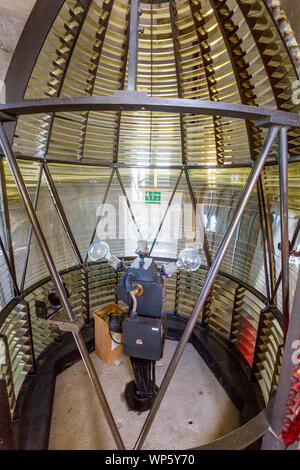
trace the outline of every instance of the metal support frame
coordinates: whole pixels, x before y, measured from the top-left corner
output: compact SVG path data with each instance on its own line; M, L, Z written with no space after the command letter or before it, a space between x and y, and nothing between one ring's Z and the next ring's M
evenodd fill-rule
M86 110L93 111L148 111L172 113L180 113L211 116L217 115L223 117L228 117L245 120L252 120L256 121L257 125L266 127L275 126L300 127L300 115L298 114L242 104L235 104L218 101L199 100L182 98L161 98L148 96L146 92L140 91L118 90L111 96L101 95L89 97L69 97L51 98L22 101L18 103L8 103L0 105L0 112L8 113L8 118L0 114L0 120L4 122L15 116L46 113L58 113L70 111L78 112Z
M140 0L131 0L130 21L130 30L129 49L128 72L128 84L127 86L128 90L137 90L137 74L138 52L138 37L139 31L138 33L139 15L139 8Z
M281 233L281 255L282 277L282 308L283 320L284 340L286 339L289 323L289 247L288 220L288 166L287 162L288 154L287 129L286 127L280 129L279 136L279 171L280 193L280 211Z
M223 238L213 262L208 272L203 288L190 317L173 356L170 363L152 407L148 415L141 432L135 445L135 449L141 449L157 413L161 403L164 397L170 382L174 374L187 343L197 322L198 316L210 292L223 260L231 240L233 236L254 188L257 182L265 163L268 154L271 149L280 129L277 125L270 129L261 153L254 166L250 174L246 184L242 192L232 219Z
M60 165L67 164L77 166L83 166L99 168L123 168L160 169L177 170L184 169L188 170L193 169L210 169L214 170L219 169L231 169L252 168L254 162L244 162L242 161L233 163L213 165L209 164L202 164L192 163L176 165L160 165L152 164L148 165L138 164L131 164L116 162L109 163L106 161L85 159L82 161L78 160L53 158L54 157L47 157L47 163L60 164ZM45 159L41 157L33 157L26 155L17 155L17 160L43 163ZM278 161L274 159L266 161L265 167L270 166L278 166ZM294 157L288 160L288 163L300 163L300 157Z
M230 168L253 167L237 207L233 218L222 241L216 256L208 272L204 286L168 369L159 392L136 444L136 448L141 448L178 364L186 344L198 318L198 314L206 302L225 254L251 193L257 182L263 166L268 163L266 159L278 132L280 132L279 141L281 178L285 182L282 189L281 200L282 239L284 250L282 254L283 298L288 313L288 278L287 274L288 258L286 246L288 241L287 226L287 127L300 127L300 119L299 115L282 111L272 110L251 106L199 100L149 97L146 92L136 92L137 70L138 34L131 26L130 33L130 51L135 49L135 53L129 58L132 62L129 68L128 91L117 91L114 96L97 96L28 100L15 104L11 103L0 106L0 141L14 177L18 188L39 243L49 271L58 291L63 306L72 322L74 316L64 290L62 281L53 260L37 218L17 162L8 141L3 122L13 121L17 116L44 113L59 113L69 111L119 111L133 111L166 112L212 116L229 117L236 119L256 121L256 126L271 127L261 155L255 163L246 163L214 166L206 165L194 165L195 168ZM89 357L87 350L80 332L72 332L109 424L118 448L124 449L124 446L95 371ZM112 166L115 164L88 161L84 163L47 158L47 162L78 164L94 166L112 167L116 172L124 195L134 221L136 224L118 169L127 165ZM38 158L33 158L19 155L20 160L45 161ZM132 0L132 15L138 13L138 8L134 11L133 5L138 5L138 0ZM193 167L191 164L178 167L183 171ZM267 232L267 241L271 239L272 234ZM278 164L275 160L268 164ZM261 191L263 211L263 191ZM290 159L294 162L298 159ZM152 165L148 168L156 167Z
M158 237L160 233L164 222L169 210L180 182L182 177L183 171L182 169L181 171L178 178L176 183L169 201L165 212L161 221L153 242L151 248L149 252L149 256L151 256L151 254L154 248Z
M75 320L74 314L67 297L62 280L57 270L42 230L37 217L17 162L8 140L3 124L4 123L0 123L0 141L4 154L7 159L10 169L13 175L21 197L30 220L52 279L59 295L62 306L66 312L71 322ZM72 332L73 336L78 348L88 374L94 387L106 419L116 444L119 449L125 448L121 437L110 409L93 364L90 358L89 353L83 338L80 332Z

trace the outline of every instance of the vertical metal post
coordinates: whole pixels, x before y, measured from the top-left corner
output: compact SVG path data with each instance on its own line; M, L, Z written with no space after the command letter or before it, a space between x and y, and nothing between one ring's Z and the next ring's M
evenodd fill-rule
M74 322L75 318L64 288L62 280L57 270L45 238L34 209L23 178L5 132L4 125L0 121L0 143L3 149L3 152L7 159L11 171L16 183L19 192L32 225L42 253L48 268L50 274L58 293L62 305L70 320ZM80 353L87 372L94 387L105 416L117 446L120 450L125 448L113 417L105 396L92 362L87 348L82 335L80 332L74 332L73 336Z
M277 136L280 128L279 126L275 126L270 129L261 153L254 165L241 195L232 219L227 229L208 273L202 290L180 340L164 377L159 391L145 422L135 446L135 449L141 449L146 438L166 392L188 341L196 324L199 315L210 292L232 238L256 184L263 168L268 155Z
M132 91L136 90L137 86L137 74L138 52L138 39L139 9L139 0L131 0L130 23L129 53L128 66L128 87L127 85L128 90Z
M284 127L280 129L279 136L279 174L280 196L280 211L281 233L281 255L282 277L282 310L283 318L284 340L286 339L289 323L289 245L288 222L288 152L287 129L288 128Z

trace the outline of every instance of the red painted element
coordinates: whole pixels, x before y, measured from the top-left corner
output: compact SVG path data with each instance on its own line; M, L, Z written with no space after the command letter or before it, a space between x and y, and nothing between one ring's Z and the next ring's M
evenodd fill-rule
M254 357L256 338L257 336L257 332L251 323L252 318L249 314L245 320L243 324L243 328L240 332L239 340L236 347L242 354L248 362L250 366L252 366Z
M297 365L292 375L291 385L290 390L288 397L288 401L284 421L282 433L282 438L286 447L288 447L296 441L300 441L300 369L299 365Z

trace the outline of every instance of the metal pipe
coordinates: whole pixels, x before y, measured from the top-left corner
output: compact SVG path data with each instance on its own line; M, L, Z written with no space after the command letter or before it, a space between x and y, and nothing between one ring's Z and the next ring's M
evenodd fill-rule
M66 312L71 322L75 320L73 312L68 300L63 284L62 280L57 270L45 238L34 209L28 192L17 162L6 135L3 123L0 123L0 143L2 147L19 192L32 225L42 253L53 281L58 293L62 306ZM94 387L105 416L115 441L118 449L124 449L124 445L113 417L100 383L92 362L90 358L89 353L83 338L80 332L74 332L73 336L76 343L89 376Z
M99 160L92 160L85 158L84 160L64 159L47 156L47 163L53 163L61 165L65 165L67 164L76 166L102 168L130 168L153 169L161 169L159 170L168 169L175 169L179 170L183 168L186 169L210 169L215 170L219 169L244 168L252 168L254 162L250 161L246 162L240 161L236 161L235 163L221 164L216 165L191 163L176 165L158 165L152 164L148 165L119 163L108 163L107 161ZM45 159L41 157L34 157L26 155L18 155L16 160L21 160L35 162L39 162L43 163ZM264 166L278 166L278 160L267 160ZM294 157L288 160L289 164L300 162L300 157Z
M243 120L254 120L256 126L279 126L300 127L300 114L248 105L227 103L223 101L214 101L186 98L161 98L148 96L146 92L132 93L127 90L124 91L116 90L114 96L98 95L81 97L77 96L70 97L66 97L45 98L33 100L26 100L16 103L12 103L0 104L0 112L2 111L15 116L34 114L63 113L69 111L79 112L82 111L149 111L164 113L179 113L237 118Z
M238 224L243 214L252 192L258 180L260 174L262 170L268 154L278 134L280 127L275 126L270 129L260 156L256 161L241 195L231 222L228 227L211 266L209 270L202 290L191 315L170 363L152 407L148 415L134 449L141 449L150 429L154 419L176 369L188 341L191 335L199 315L210 292L223 260L231 240L234 234Z
M132 91L136 90L137 86L137 74L138 52L138 39L139 9L139 0L131 0L130 21L130 29L129 48L128 71L128 84L127 89Z
M155 237L150 250L149 255L150 257L156 243L157 239L159 235L163 224L168 213L169 209L171 205L176 192L182 176L183 172L183 170L181 170L177 181L172 193L171 197L169 201L165 212L162 219Z
M281 234L281 256L282 278L282 308L283 320L284 340L285 342L289 324L289 245L288 222L288 171L287 162L288 154L287 127L280 128L278 145L279 149L279 175L280 197L280 212Z

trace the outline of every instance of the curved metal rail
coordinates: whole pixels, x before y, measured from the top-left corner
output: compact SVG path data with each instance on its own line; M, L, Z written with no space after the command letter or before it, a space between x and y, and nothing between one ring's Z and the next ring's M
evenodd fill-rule
M236 118L244 120L253 120L257 121L256 125L265 126L276 125L294 127L300 127L300 116L293 113L252 106L202 100L175 98L157 98L148 96L146 92L134 91L128 91L118 91L112 96L75 97L67 98L55 98L31 100L27 100L17 103L10 103L0 106L0 121L7 121L14 120L16 116L32 114L47 113L53 113L71 111L135 111L172 112L190 114L198 114L210 116L218 116Z
M270 405L263 410L249 422L230 433L218 439L197 447L188 450L241 450L245 449L262 437L269 430L270 425L268 417L273 405Z

